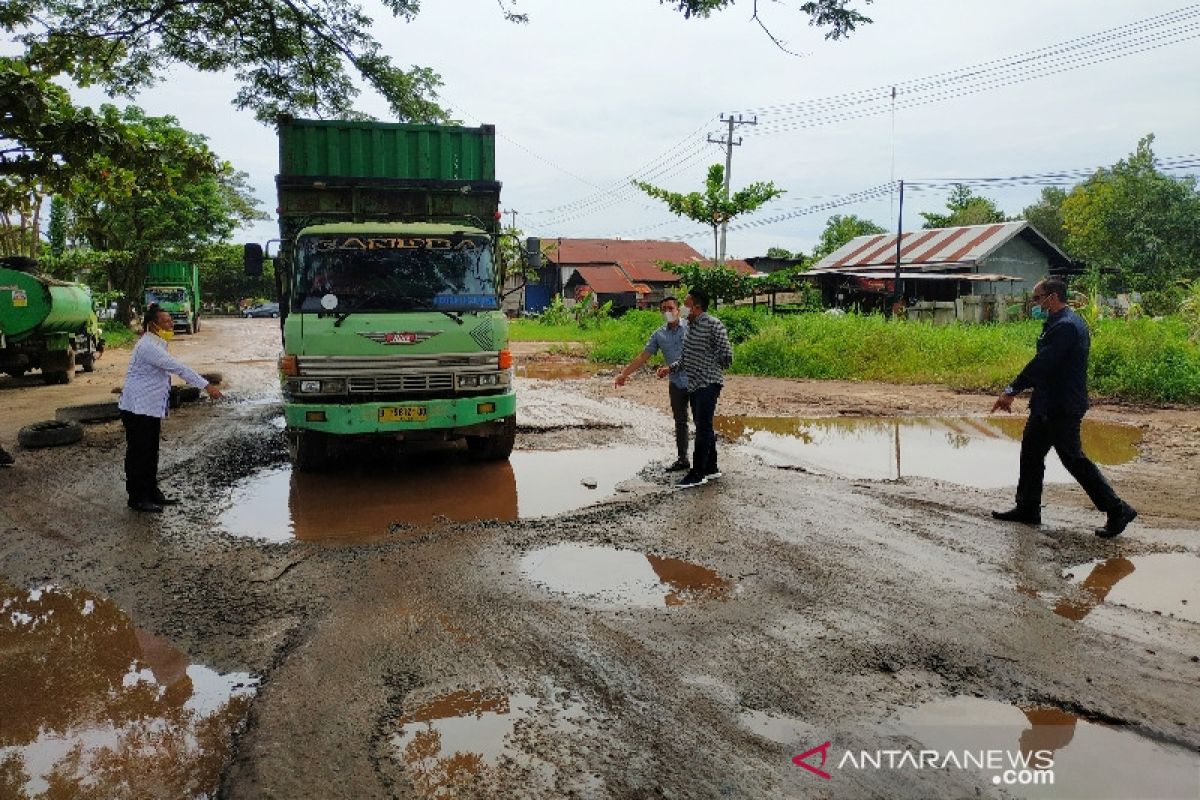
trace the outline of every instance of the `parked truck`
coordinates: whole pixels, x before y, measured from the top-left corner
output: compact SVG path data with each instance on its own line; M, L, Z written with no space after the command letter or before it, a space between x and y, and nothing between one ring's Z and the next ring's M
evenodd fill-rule
M147 306L155 302L164 310L170 313L176 330L190 334L197 332L200 326L200 304L199 271L196 265L178 261L165 261L150 264L144 284L144 299Z
M87 373L93 370L96 357L103 352L104 344L97 318L93 310L91 290L85 285L61 281L34 273L36 266L34 260L13 258L0 263L0 370L17 378L32 370L39 370L47 384L70 382L78 365Z
M284 345L279 367L290 454L300 472L321 468L335 446L359 437L398 441L465 439L468 451L479 460L507 460L513 448L516 430L515 400L506 320L500 309L496 270L500 183L495 180L495 128L343 121L312 121L283 117L278 121L279 173L276 179L281 242L274 261ZM247 274L261 274L263 248L255 243L246 247Z

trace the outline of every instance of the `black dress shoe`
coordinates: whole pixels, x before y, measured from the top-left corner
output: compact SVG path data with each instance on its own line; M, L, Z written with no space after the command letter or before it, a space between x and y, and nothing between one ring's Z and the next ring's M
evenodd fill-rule
M1105 526L1095 530L1095 534L1102 538L1113 538L1121 534L1132 520L1138 516L1138 512L1126 503L1122 504L1117 510L1108 512L1108 518Z
M992 511L991 516L995 519L1003 521L1016 522L1033 525L1041 525L1040 510L1032 510L1019 507L1016 507L1007 511Z
M146 500L141 500L137 501L129 501L128 506L135 511L147 513L161 513L163 510L163 506L157 502Z
M690 465L687 459L681 459L677 459L677 460L665 469L668 471L685 471L690 469Z

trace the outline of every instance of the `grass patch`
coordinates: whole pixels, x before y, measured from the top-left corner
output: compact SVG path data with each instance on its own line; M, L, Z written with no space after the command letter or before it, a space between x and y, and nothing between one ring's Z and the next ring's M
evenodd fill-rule
M807 314L774 316L748 309L719 310L734 343L735 359L731 373L791 378L865 380L905 384L940 384L960 389L997 391L1013 379L1034 354L1041 324L1029 321L992 325L933 325L911 322L891 322L878 315L843 315ZM1099 320L1093 328L1088 387L1094 396L1146 402L1200 403L1200 344L1190 339L1188 326L1178 316L1159 319ZM585 329L573 324L548 326L530 320L513 323L513 339L584 342L593 362L625 364L637 355L662 319L655 311L632 312Z
M138 338L138 334L131 330L127 325L115 320L102 320L101 325L106 348L131 348Z

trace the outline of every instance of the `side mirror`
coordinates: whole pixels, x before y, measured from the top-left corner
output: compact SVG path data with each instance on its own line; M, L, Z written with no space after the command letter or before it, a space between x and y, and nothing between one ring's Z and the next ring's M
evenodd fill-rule
M244 245L243 259L245 275L249 277L259 277L263 274L264 258L264 254L262 246L256 243L248 243Z
M539 237L529 237L525 243L525 252L527 265L533 269L540 269L542 265L542 256Z

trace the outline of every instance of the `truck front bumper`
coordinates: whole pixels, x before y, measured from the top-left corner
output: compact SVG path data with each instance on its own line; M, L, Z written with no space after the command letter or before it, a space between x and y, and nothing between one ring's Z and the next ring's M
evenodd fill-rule
M284 409L287 428L318 431L336 435L364 435L398 433L417 431L441 431L451 433L480 433L492 423L514 415L516 410L515 392L511 391L502 394L418 400L348 403L330 399L325 400L285 401Z

